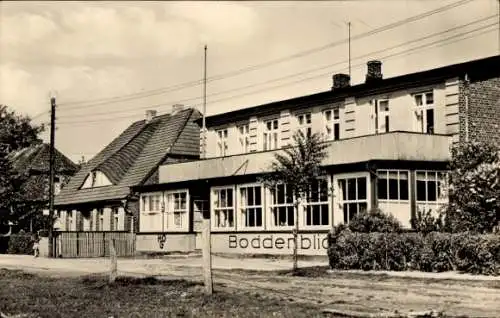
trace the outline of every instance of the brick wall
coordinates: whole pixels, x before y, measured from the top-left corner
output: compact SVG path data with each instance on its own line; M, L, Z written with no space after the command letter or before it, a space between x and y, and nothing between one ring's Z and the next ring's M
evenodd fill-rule
M470 141L491 141L500 144L500 77L496 77L485 79L477 79L471 78L469 83L462 80L460 82L459 111L460 109L460 141L465 141L466 137L466 123L468 118L468 136ZM466 96L468 96L468 112L466 117Z

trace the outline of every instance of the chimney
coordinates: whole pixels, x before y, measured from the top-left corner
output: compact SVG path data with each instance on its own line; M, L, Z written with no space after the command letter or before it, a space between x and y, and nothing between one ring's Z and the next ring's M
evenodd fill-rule
M333 77L333 85L332 90L348 87L350 86L350 77L349 75L340 73L341 74L334 74Z
M384 79L383 78L382 72L381 68L382 64L380 61L377 60L367 61L367 71L365 83L366 81L366 83L375 81Z
M145 119L146 123L150 122L157 114L157 111L155 110L146 110L145 115Z
M172 115L177 113L183 110L184 109L184 105L182 104L174 104L172 107Z

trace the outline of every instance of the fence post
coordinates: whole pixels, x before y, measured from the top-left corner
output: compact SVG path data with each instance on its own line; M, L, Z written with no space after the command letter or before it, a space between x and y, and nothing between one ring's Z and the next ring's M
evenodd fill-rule
M103 234L103 257L107 256L106 255L106 232L102 232Z
M110 283L114 283L116 279L117 275L117 259L115 247L115 240L114 238L110 238L109 242L110 248L110 266L109 281Z

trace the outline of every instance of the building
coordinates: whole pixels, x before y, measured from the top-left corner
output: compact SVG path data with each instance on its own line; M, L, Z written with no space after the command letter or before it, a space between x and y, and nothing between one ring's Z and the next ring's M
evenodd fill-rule
M199 112L190 108L184 109L183 105L174 105L170 114L156 116L156 111L147 110L145 119L133 123L92 159L83 165L81 169L55 199L55 205L60 222L59 231L134 231L134 221L138 216L138 198L131 192L130 187L154 183L158 183L158 167L164 164L189 160L199 159L199 127L194 121L200 117Z
M49 185L50 165L49 161L50 155L50 145L43 143L39 143L29 147L21 149L10 154L8 158L11 162L13 169L20 174L24 174L26 178L22 185L25 201L17 203L15 209L19 210L18 228L27 231L31 231L41 229L42 224L40 222L43 209L48 208L49 194ZM61 189L76 172L78 171L79 167L63 154L55 148L55 163L54 194L58 195Z
M274 153L289 145L294 130L323 133L328 143L328 158L322 163L329 175L313 186L311 201L302 203L299 215L299 254L325 254L327 231L334 225L348 222L356 213L376 207L394 215L407 227L418 210L436 211L447 203L446 171L452 143L468 140L492 140L499 143L500 107L500 55L386 79L384 79L381 61L368 61L365 83L351 86L349 75L334 74L332 90L206 117L206 159L159 166L159 183L133 188L140 196L140 229L135 248L146 251L188 251L200 248L200 222L204 213L211 216L212 251L216 253L289 254L293 247L292 229L295 223L292 203L285 185L266 190L256 177L268 171Z

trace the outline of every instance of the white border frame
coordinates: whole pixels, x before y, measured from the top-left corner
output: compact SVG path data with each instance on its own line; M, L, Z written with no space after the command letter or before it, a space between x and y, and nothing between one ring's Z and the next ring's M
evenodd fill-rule
M238 222L237 211L238 207L236 197L236 187L235 183L230 185L220 186L216 186L210 187L210 206L211 232L215 232L236 231ZM234 225L231 227L219 227L215 226L215 196L214 192L221 189L233 189L233 215Z
M370 172L366 171L360 172L344 173L334 174L333 177L334 201L333 208L333 215L334 225L344 224L343 206L343 200L341 197L339 198L340 193L338 187L338 179L344 179L366 177L366 187L367 193L366 197L367 203L367 209L368 211L372 208L371 203L371 177Z
M242 232L249 231L264 231L267 227L267 218L266 207L267 203L266 196L266 188L263 184L256 182L251 183L244 183L236 185L236 193L235 195L236 201L235 205L238 207L235 210L237 215L237 219L236 226L237 230ZM244 220L242 216L241 209L239 205L241 199L240 192L240 188L255 187L257 186L261 187L261 197L262 219L262 226L257 227L246 227L244 224Z

